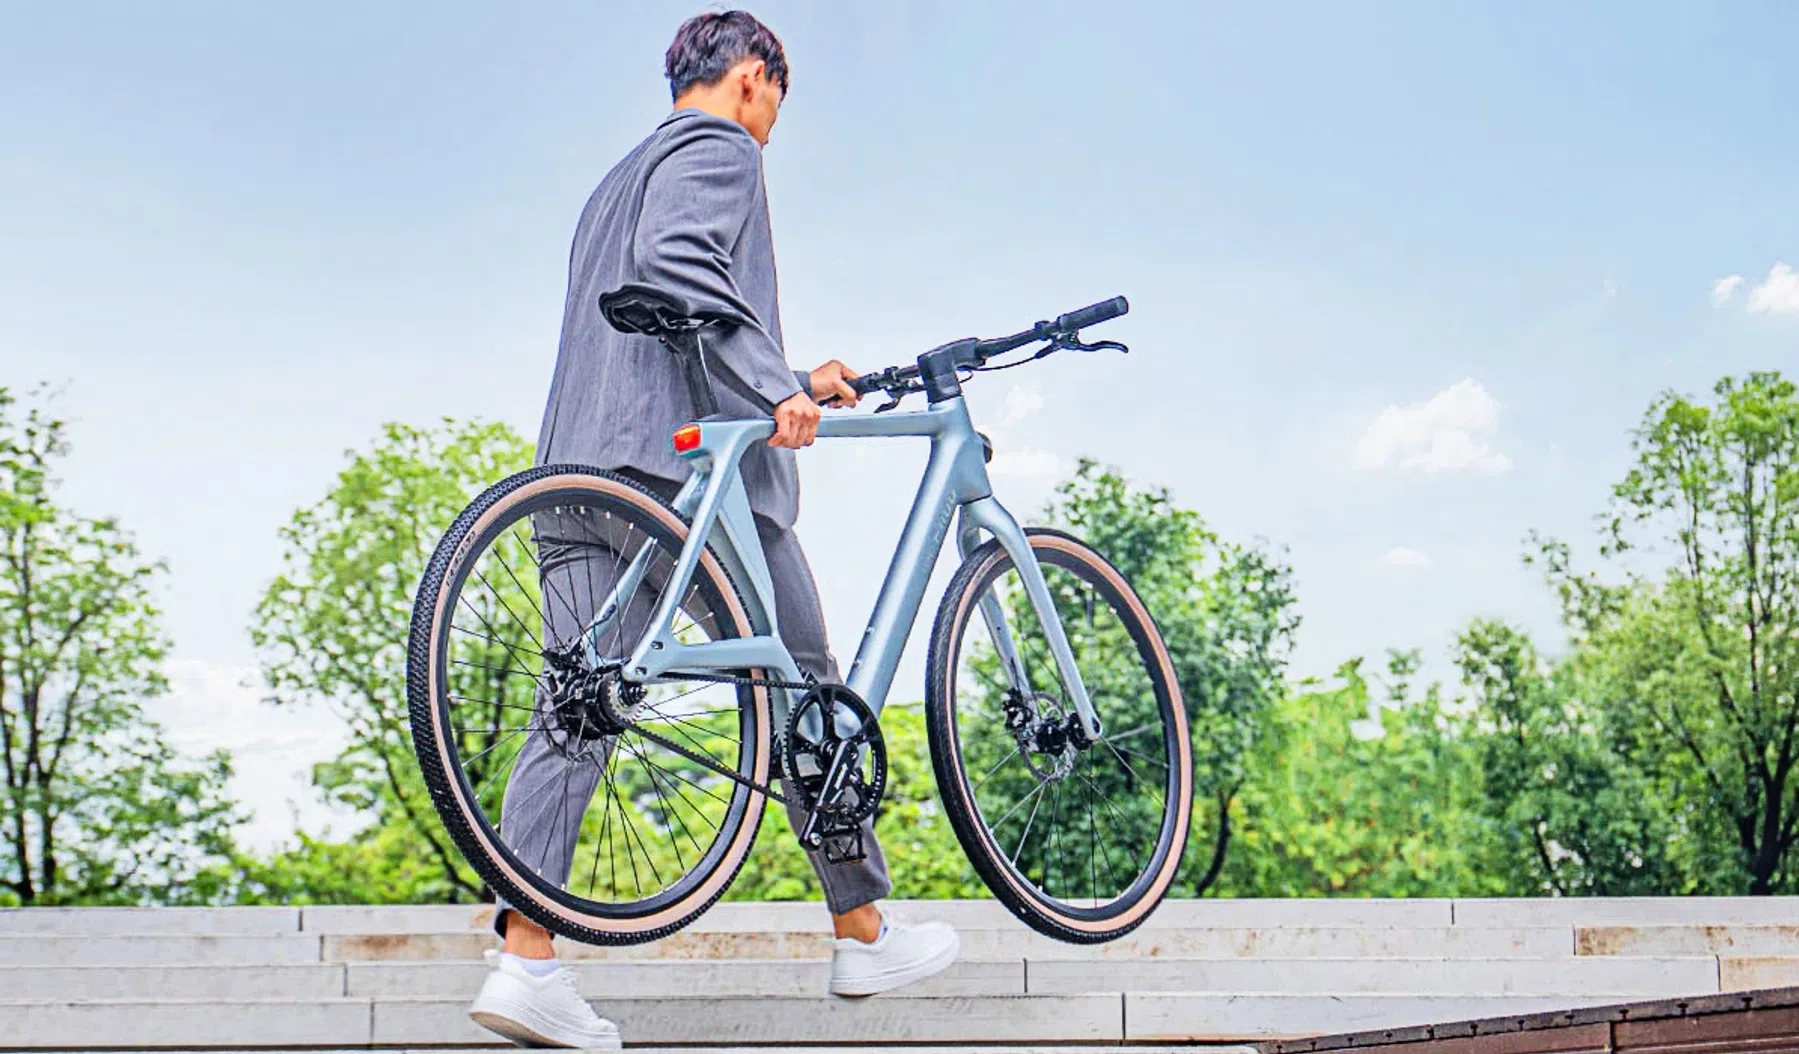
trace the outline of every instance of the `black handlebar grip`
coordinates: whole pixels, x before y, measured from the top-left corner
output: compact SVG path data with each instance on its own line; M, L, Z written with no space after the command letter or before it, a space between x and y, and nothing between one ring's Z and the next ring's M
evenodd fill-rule
M1056 329L1064 332L1077 330L1124 315L1129 311L1129 305L1127 299L1121 295L1109 300L1094 304L1059 316L1054 323Z
M848 382L850 386L856 393L858 397L867 395L882 389L882 385L884 370L880 373L862 375Z

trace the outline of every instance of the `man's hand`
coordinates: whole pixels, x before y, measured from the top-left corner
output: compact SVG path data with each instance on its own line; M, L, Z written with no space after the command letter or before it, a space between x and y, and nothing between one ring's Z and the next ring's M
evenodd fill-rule
M815 438L821 414L821 403L836 407L854 407L860 401L855 389L848 383L859 375L837 359L810 371L811 394L797 393L776 406L773 413L777 428L769 442L771 446L795 449L811 445Z
M832 360L810 372L811 397L818 402L835 407L849 408L857 405L859 397L849 382L860 375L838 360Z
M795 394L774 407L773 416L776 423L776 431L768 441L770 446L795 449L808 446L814 441L821 415L821 408L805 392Z

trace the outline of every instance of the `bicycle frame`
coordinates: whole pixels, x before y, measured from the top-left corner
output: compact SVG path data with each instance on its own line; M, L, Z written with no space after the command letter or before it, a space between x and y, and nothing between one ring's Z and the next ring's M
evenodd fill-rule
M629 657L622 676L640 682L672 673L761 668L794 682L804 678L779 636L773 584L737 466L747 448L773 435L773 419L702 419L698 445L682 454L695 470L674 501L676 509L690 518L691 529L650 628ZM878 714L881 710L952 520L957 518L957 545L964 559L989 535L997 539L1015 565L1047 637L1051 653L1087 733L1097 740L1101 730L1037 561L1018 522L993 496L985 461L985 443L974 428L964 400L959 396L935 402L923 411L824 417L818 437L929 437L930 455L911 510L845 683ZM670 628L707 544L737 582L747 584L752 636L694 644L677 640ZM1032 690L1000 604L990 595L982 598L982 614L1013 687L1027 696ZM584 635L588 658L596 664L604 627L647 571L648 547L623 574ZM785 721L785 699L777 718Z

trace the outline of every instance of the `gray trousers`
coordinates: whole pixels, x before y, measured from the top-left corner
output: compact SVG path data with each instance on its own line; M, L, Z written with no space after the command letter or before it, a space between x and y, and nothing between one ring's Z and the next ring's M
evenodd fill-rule
M604 740L604 750L586 763L572 763L543 731L528 734L512 768L502 804L500 834L518 858L558 885L566 885L583 817L599 782L613 743ZM534 526L544 581L545 643L553 648L573 641L593 617L593 599L610 595L620 564L616 550L563 521L553 512L535 516ZM829 648L815 581L795 534L758 515L754 519L769 566L782 640L801 670L822 682L840 682L839 670ZM818 852L807 854L821 882L828 910L837 915L886 897L893 888L871 818L863 827L864 860L832 865ZM660 591L652 589L631 603L618 622L621 640L640 640L651 618L650 597ZM667 500L673 500L680 484L626 470L626 474ZM805 820L804 810L789 804L788 817L796 833ZM503 935L508 915L502 899L495 914L495 929ZM532 725L547 725L541 699ZM794 788L783 782L786 797L795 799Z

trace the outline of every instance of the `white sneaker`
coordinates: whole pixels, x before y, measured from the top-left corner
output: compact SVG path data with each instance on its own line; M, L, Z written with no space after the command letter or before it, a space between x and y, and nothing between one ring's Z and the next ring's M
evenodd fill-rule
M574 972L565 965L546 977L534 977L514 960L490 949L484 955L495 966L468 1012L476 1023L522 1046L617 1050L623 1047L616 1024L597 1015L580 993Z
M896 989L931 976L947 968L954 962L959 951L959 937L947 923L930 922L908 925L888 921L881 937L871 944L846 937L835 939L829 992L842 996L867 996Z

